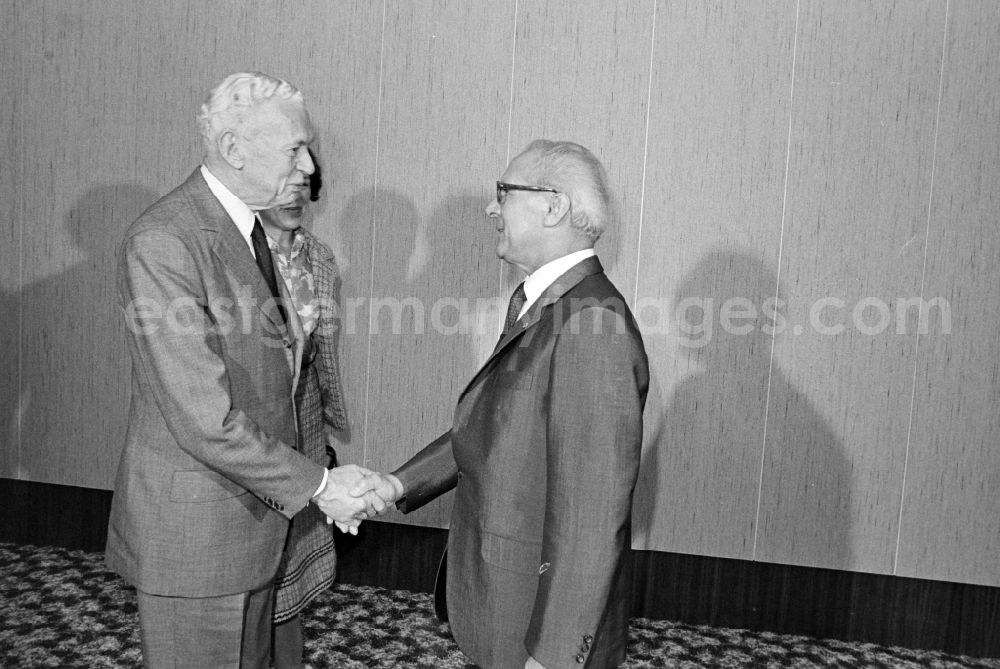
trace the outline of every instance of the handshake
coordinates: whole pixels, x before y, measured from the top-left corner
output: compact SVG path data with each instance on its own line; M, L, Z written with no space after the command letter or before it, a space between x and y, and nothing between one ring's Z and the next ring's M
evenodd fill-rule
M391 474L381 474L356 465L345 465L328 470L328 477L325 487L311 499L326 516L328 524L336 523L337 527L343 532L357 535L357 529L361 522L383 512L403 495L404 491L400 480Z

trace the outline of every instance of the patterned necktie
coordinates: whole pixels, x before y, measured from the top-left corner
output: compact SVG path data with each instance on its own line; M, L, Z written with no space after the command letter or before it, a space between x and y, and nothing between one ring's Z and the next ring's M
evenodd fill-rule
M501 336L506 335L514 326L526 301L526 296L523 282L517 286L510 299L509 305L503 330Z
M258 267L276 303L279 314L283 322L287 322L285 312L280 300L272 257L265 233L259 219L255 217L255 223L251 235L251 239Z

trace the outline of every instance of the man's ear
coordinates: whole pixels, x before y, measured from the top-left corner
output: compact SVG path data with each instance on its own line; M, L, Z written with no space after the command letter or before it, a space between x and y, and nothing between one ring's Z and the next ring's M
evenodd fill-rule
M217 147L220 154L225 161L233 168L239 170L244 166L245 160L243 149L233 131L227 130L220 135L217 140Z
M551 194L548 200L549 206L544 223L545 227L554 227L559 225L570 213L570 200L568 195L560 192Z

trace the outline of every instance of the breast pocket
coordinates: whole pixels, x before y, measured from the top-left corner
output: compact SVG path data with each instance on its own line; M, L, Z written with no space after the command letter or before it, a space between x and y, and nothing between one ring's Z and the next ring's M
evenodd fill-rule
M176 502L185 502L192 503L217 501L249 494L247 490L218 473L210 470L174 471L171 487L170 500Z

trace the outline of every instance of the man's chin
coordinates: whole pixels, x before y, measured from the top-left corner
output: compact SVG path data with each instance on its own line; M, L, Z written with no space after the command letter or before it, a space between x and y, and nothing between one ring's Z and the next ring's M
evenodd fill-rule
M307 199L302 188L296 188L280 193L271 205L271 208L282 208L292 206L302 207L305 203Z

